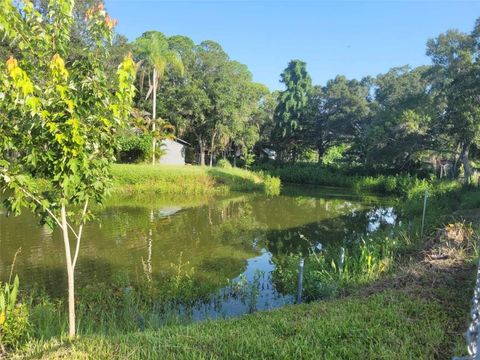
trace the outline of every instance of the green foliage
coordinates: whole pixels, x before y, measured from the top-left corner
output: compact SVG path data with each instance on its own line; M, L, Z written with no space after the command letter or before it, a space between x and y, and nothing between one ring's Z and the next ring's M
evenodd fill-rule
M282 182L286 183L309 184L327 186L334 186L351 188L357 191L375 192L387 194L391 194L404 196L413 191L419 191L418 189L425 189L429 182L410 175L394 175L360 176L350 175L345 171L332 167L321 166L317 164L313 163L279 164L275 165L267 163L257 167L272 175L280 178Z
M232 167L232 166L229 160L225 159L220 159L216 164L217 167L224 169L231 169Z
M272 196L279 195L281 190L281 182L279 178L273 176L268 175L264 176L264 190L266 194Z
M189 325L166 326L156 331L150 330L106 337L100 335L84 336L72 345L59 343L56 339L46 342L29 344L18 356L35 358L47 354L53 357L64 357L66 353L70 359L108 359L118 357L127 357L133 359L157 359L160 352L165 359L192 359L215 358L242 359L268 358L275 359L309 358L328 359L404 359L432 357L445 352L445 343L450 344L450 326L459 322L444 306L441 299L425 299L410 293L406 294L393 290L387 290L373 295L287 307L282 309L249 315L237 319L212 321ZM459 298L468 297L466 289L455 291ZM337 339L347 337L348 341L341 342ZM442 285L442 289L446 293L449 289Z
M362 238L347 247L344 251L342 263L342 254L329 248L325 249L320 254L312 253L306 257L304 268L304 299L309 301L336 296L344 289L366 284L377 279L390 270L393 263L393 252L408 246L410 242L399 243L399 239L407 239L400 235L404 230L397 229L392 238L383 234L377 234ZM275 283L285 292L295 294L298 284L298 264L301 255L291 255L277 259L274 274Z
M329 166L333 165L340 166L339 161L343 158L344 154L348 147L344 144L342 144L337 146L333 146L327 150L323 156L322 156L321 160L323 164Z
M309 107L308 122L304 132L305 146L318 152L319 161L322 161L324 164L329 163L328 154L329 149L339 146L338 150L348 148L364 135L365 127L372 110L369 101L369 95L371 82L368 78L361 81L355 80L349 80L345 77L340 75L329 81L325 87L317 86L309 100ZM326 162L322 159L327 155Z
M13 284L5 283L2 287L2 283L0 281L0 346L9 348L18 346L25 338L29 329L28 310L23 304L18 304L17 299L19 287L19 279L17 275L14 280Z
M108 168L113 159L115 144L112 129L120 127L129 112L134 90L133 83L136 68L131 58L127 56L117 71L117 78L113 83L107 80L103 63L107 56L104 44L111 40L114 23L100 6L89 9L86 16L91 40L84 50L83 56L72 63L63 61L68 55L73 1L50 2L49 21L43 21L45 17L28 2L22 13L8 1L4 1L4 10L0 19L0 32L16 44L22 56L19 60L10 57L6 64L0 65L0 80L3 84L0 110L0 187L11 191L5 203L13 213L18 214L22 206L30 207L51 225L58 219L61 206L82 204L90 198L100 202L110 183ZM36 175L48 180L52 184L47 193L40 193L28 177L33 170ZM14 150L21 156L13 157L7 156Z
M13 285L6 283L3 287L0 281L0 289L2 290L0 293L0 327L8 320L9 315L13 310L16 304L19 286L19 281L18 276L16 276Z
M133 163L144 162L151 156L153 136L149 134L145 134L139 135L131 134L129 135L119 136L117 140L118 144L119 160L124 163Z
M29 311L28 307L24 304L17 304L10 313L8 318L5 323L1 326L0 337L0 345L2 345L9 349L14 349L18 348L28 340L28 336L31 330L31 324L29 315Z
M243 154L242 159L244 160L245 164L245 168L249 169L254 162L255 160L255 154L249 151L247 151Z
M275 128L274 132L276 137L283 145L278 148L282 151L288 150L291 151L292 146L298 139L300 131L305 125L307 121L308 107L309 96L312 90L312 86L311 79L306 69L306 63L299 60L292 60L281 75L281 82L285 84L286 88L279 96L278 103L274 115Z

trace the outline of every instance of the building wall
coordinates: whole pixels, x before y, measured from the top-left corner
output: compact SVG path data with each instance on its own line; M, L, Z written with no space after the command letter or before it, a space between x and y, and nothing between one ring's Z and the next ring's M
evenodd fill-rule
M162 141L162 149L166 153L160 159L160 164L171 165L185 165L185 146L173 140L167 139Z

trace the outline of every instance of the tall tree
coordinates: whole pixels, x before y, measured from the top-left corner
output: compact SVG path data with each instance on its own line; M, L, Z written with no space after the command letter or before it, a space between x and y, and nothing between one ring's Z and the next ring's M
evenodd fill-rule
M480 74L478 31L480 24L478 20L476 26L472 34L467 34L454 30L450 30L434 39L430 39L427 44L427 54L431 57L437 71L436 75L439 80L440 94L445 100L445 110L439 115L439 120L443 125L443 129L451 138L459 151L459 157L463 164L465 178L467 183L470 181L471 171L469 160L469 154L471 146L480 143L480 84L477 79Z
M105 62L108 58L105 45L112 40L114 23L101 4L89 9L86 15L88 36L92 41L85 45L81 56L71 63L65 62L71 49L70 36L73 24L73 0L50 1L46 15L40 12L27 0L20 9L12 0L3 0L0 12L0 36L4 36L15 45L20 56L0 63L0 149L0 191L6 194L5 204L11 213L18 215L23 207L28 207L41 217L41 221L62 230L67 271L69 316L69 334L72 339L76 334L75 315L75 268L79 254L83 225L91 217L89 203L101 202L110 182L109 168L114 158L115 143L113 135L129 113L135 89L133 85L135 70L134 61L128 56L118 68L116 81L112 84L105 69ZM45 179L48 185L41 189L31 175Z
M179 53L171 48L167 38L161 33L157 31L150 31L142 34L142 36L135 40L133 47L135 52L136 59L139 60L139 65L141 69L140 82L139 86L142 91L146 75L148 78L148 90L146 95L146 99L151 98L152 105L151 116L151 125L153 137L152 144L152 164L156 163L156 144L157 138L156 134L157 116L157 95L159 84L169 67L181 73L185 70Z
M373 165L399 170L406 170L410 168L424 151L429 149L433 146L431 140L431 120L434 115L433 99L430 90L432 85L428 76L430 69L427 65L412 69L408 66L393 68L386 73L378 76L374 81L374 99L372 117L365 137L358 139L358 145L365 149L366 160Z
M361 81L353 80L349 80L345 77L340 75L328 81L326 86L322 88L316 87L310 100L310 124L307 136L310 140L312 145L318 152L318 161L321 161L325 153L330 147L342 144L349 144L361 134L364 120L370 113L369 94L370 87L367 80Z
M213 159L219 148L230 142L229 139L236 134L258 103L260 96L257 86L252 83L251 75L246 66L230 59L218 43L211 41L204 41L197 45L185 37L177 36L170 39L172 47L181 54L185 67L185 75L170 74L161 90L162 95L165 99L166 107L165 111L176 125L187 137L191 135L193 143L197 144L199 151L199 161L201 165L205 165L205 153L210 153L210 165L214 164Z
M301 140L298 136L303 126L307 123L308 115L308 103L312 90L312 81L307 71L305 62L298 60L292 60L281 75L281 81L287 88L279 95L279 102L275 110L274 118L275 124L275 134L279 139L282 153L294 151L293 158L295 160L295 154L297 146Z

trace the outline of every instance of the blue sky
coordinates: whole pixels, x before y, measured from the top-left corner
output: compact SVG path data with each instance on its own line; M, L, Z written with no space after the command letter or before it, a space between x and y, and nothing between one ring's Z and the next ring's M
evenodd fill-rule
M158 30L169 36L179 34L189 36L197 43L205 39L217 41L233 59L246 64L252 73L254 80L265 84L273 90L283 88L279 81L279 75L291 59L300 59L307 62L308 70L315 84L322 84L339 74L352 78L360 78L367 75L373 76L386 71L391 67L409 64L413 66L429 63L429 59L425 55L426 40L452 28L470 32L473 27L476 18L480 16L480 1L336 1L238 0L194 1L178 0L174 1L158 0L105 0L111 16L119 20L118 31L132 40L147 30Z

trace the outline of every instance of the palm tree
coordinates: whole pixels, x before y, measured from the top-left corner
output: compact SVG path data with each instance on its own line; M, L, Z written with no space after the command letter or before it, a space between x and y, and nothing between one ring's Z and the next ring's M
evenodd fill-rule
M168 68L169 68L183 75L184 67L180 55L171 49L168 38L160 32L156 31L150 31L143 34L134 42L134 48L139 61L137 65L141 72L140 81L140 90L142 92L145 75L148 75L149 87L145 99L151 97L152 101L151 126L153 135L152 148L152 164L155 164L156 142L157 104L157 93L158 87Z

